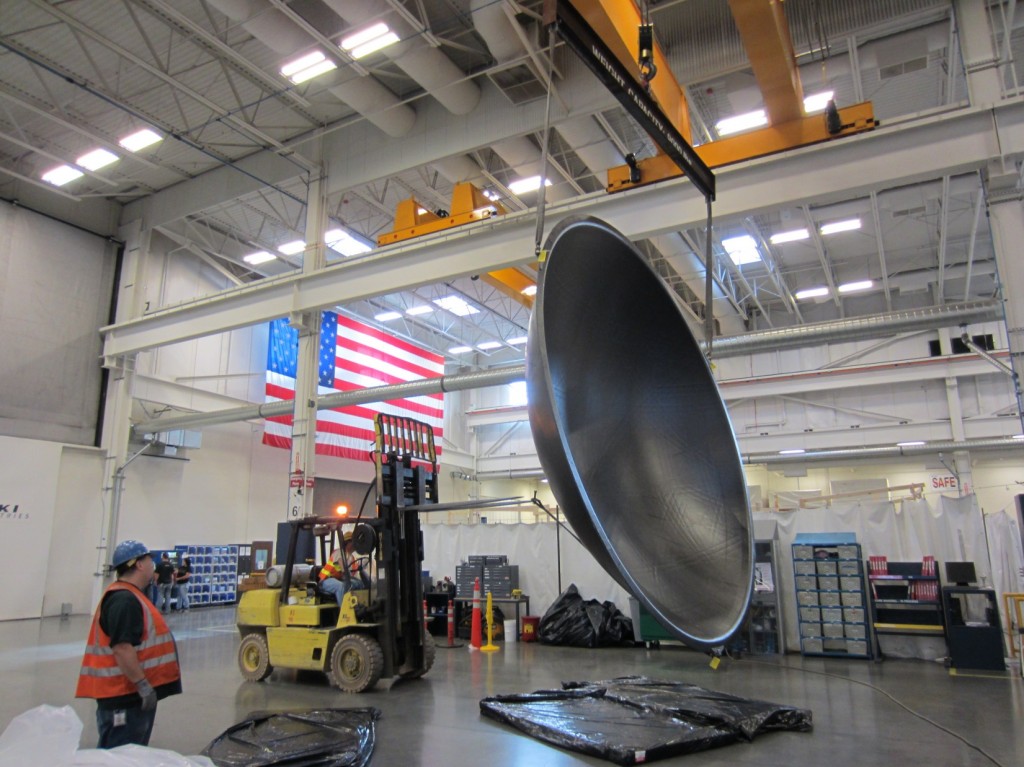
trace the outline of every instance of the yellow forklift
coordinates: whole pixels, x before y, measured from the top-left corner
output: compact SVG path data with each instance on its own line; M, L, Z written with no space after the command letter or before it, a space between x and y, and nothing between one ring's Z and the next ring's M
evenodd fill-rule
M372 687L382 677L418 678L429 672L437 652L431 635L424 628L422 576L423 547L419 516L421 511L469 507L463 503L437 504L437 463L431 426L411 419L378 414L375 420L375 448L377 516L363 519L361 508L356 518L308 517L291 521L291 537L280 587L243 592L237 611L237 625L242 638L237 659L243 678L258 682L270 675L274 667L323 671L344 692L359 693ZM333 550L341 550L343 578L352 579L351 560L344 544L345 528L350 528L355 554L372 558L377 579L369 588L348 590L339 606L334 596L320 592L317 576L319 569L315 564L304 578L305 569L296 567L297 542L301 531L312 531L319 543L319 565L325 563Z

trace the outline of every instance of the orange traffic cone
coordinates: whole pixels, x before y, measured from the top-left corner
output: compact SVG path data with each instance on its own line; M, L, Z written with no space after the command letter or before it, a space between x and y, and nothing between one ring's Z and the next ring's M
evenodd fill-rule
M447 614L448 618L447 629L448 646L452 648L455 644L455 620L454 601L450 599L448 602L448 610Z
M472 608L471 639L470 644L470 649L479 649L482 645L482 628L481 603L480 578L475 578Z

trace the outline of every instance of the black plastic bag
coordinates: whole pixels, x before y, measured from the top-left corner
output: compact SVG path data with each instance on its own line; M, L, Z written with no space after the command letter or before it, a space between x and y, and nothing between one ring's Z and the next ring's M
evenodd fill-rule
M375 741L375 723L382 713L376 708L318 709L302 711L253 713L245 720L233 726L212 741L202 753L219 767L364 767L370 763Z
M536 738L573 751L599 757L623 765L633 765L691 753L750 739L763 732L774 729L811 730L811 713L806 710L719 693L689 684L651 680L641 677L626 677L604 682L565 682L562 689L486 698L479 702L482 714L515 727Z
M632 621L616 608L612 602L601 603L596 600L585 600L581 597L575 584L571 584L555 601L542 617L538 627L538 637L541 643L592 648L604 645L614 645L633 641L633 630Z

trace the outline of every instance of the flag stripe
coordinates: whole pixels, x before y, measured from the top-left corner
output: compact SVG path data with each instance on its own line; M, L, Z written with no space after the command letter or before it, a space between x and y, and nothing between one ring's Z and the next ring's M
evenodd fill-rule
M403 352L412 358L419 359L419 364L424 365L438 373L443 373L444 367L443 357L428 351L352 319L339 315L337 319L338 333L339 337L349 336L354 340L362 341L360 345L370 348L381 348L386 349L396 356Z

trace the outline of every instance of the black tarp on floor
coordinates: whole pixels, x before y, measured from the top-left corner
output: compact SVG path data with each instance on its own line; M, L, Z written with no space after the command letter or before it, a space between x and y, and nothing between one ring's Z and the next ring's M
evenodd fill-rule
M511 725L539 739L570 750L603 758L621 765L638 764L722 746L742 740L749 741L759 734L773 730L810 731L812 719L810 711L779 704L742 698L684 683L653 680L642 677L624 677L600 682L563 682L563 689L486 698L479 702L483 715Z

